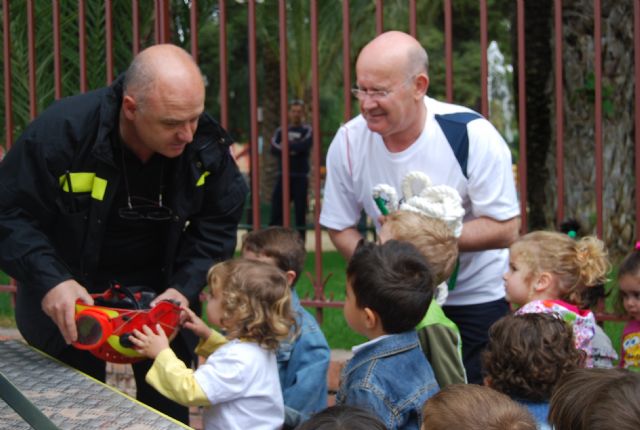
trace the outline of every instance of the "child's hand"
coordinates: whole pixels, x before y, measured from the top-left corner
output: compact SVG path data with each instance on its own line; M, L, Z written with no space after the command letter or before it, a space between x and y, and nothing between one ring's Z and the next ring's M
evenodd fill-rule
M206 325L206 323L200 318L190 309L187 306L182 308L184 317L183 321L182 326L190 330L200 338L207 339L212 334L212 329Z
M128 339L135 345L135 350L148 358L155 359L160 352L169 348L169 341L164 331L158 323L156 326L156 333L149 326L145 325L142 328L142 332L136 329Z

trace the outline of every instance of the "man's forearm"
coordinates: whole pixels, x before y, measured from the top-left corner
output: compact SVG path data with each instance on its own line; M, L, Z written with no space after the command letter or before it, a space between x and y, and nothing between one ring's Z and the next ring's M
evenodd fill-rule
M518 238L520 226L520 216L508 220L500 221L485 217L481 217L464 223L461 237L459 239L458 244L461 252L470 252L486 250L507 248Z
M347 260L349 260L354 252L358 242L362 239L362 235L353 227L342 230L334 230L330 229L328 230L330 238L336 248L343 256Z

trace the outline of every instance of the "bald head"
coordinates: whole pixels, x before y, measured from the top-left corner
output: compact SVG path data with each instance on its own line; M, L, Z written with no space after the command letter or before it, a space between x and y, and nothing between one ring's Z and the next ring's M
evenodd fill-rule
M124 94L133 96L141 108L150 91L158 86L175 85L182 83L188 83L204 92L204 82L198 66L188 52L177 46L169 44L159 44L147 48L140 52L133 60L125 74L124 83Z
M393 64L395 68L399 67L404 71L407 77L413 76L420 73L428 74L428 57L426 51L415 38L403 32L397 31L390 31L381 34L365 46L361 51L358 58L358 63L365 61L368 63L377 62L383 65Z

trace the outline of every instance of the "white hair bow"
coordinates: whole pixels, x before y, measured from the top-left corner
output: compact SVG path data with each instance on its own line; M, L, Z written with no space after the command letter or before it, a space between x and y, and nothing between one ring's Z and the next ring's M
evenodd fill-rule
M372 191L373 197L383 215L399 209L420 213L432 218L443 220L451 230L456 238L460 237L462 230L462 223L465 212L462 206L462 200L456 189L446 185L433 185L429 177L422 172L414 171L409 173L403 178L402 185L403 199L399 201L396 190L387 184L377 184Z

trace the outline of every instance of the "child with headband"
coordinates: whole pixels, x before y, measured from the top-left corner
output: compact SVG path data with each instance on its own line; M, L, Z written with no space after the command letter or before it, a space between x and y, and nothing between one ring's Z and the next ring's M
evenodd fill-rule
M206 406L203 419L205 429L255 429L272 430L281 429L284 422L284 403L279 381L275 350L283 339L287 337L294 321L291 309L291 292L285 274L274 266L263 262L235 259L216 264L209 271L207 278L209 290L206 311L209 322L226 331L227 339L207 325L189 309L185 307L186 317L184 327L192 331L201 339L195 353L208 358L195 372L176 358L162 329L144 326L142 331L135 330L130 338L138 351L155 361L146 376L147 382L169 399L186 406Z
M394 188L386 185L379 185L374 188L374 198L382 211L389 213L384 218L379 234L382 243L392 239L409 242L421 252L432 270L436 287L434 297L421 321L416 327L422 350L432 367L437 381L441 388L450 384L467 382L462 357L460 334L458 328L444 313L441 307L447 297L448 287L447 278L455 285L455 272L458 259L458 249L457 238L461 235L464 212L458 192L454 189L445 185L432 186L429 178L423 172L410 172L404 179L402 188L404 197L399 203Z
M620 360L620 367L626 368L640 373L640 242L637 242L634 251L627 256L621 264L618 273L618 284L619 288L618 303L618 307L623 309L629 319L623 330Z
M520 307L516 313L554 313L572 325L576 346L587 353L586 367L593 367L593 351L592 342L595 332L595 318L592 312L582 308L585 290L605 283L610 266L606 250L602 241L590 235L576 240L561 232L537 231L526 234L510 246L509 270L504 276L507 301Z

